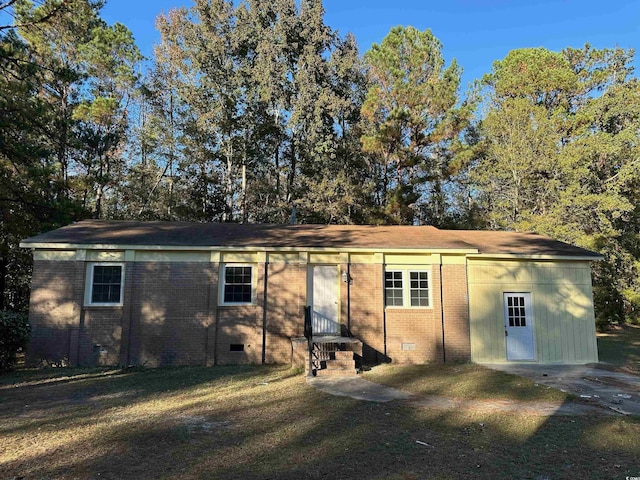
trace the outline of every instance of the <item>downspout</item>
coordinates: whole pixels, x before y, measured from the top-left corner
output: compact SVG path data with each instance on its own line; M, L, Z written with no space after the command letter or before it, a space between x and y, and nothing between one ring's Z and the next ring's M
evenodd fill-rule
M264 269L263 292L263 307L262 330L262 364L266 364L266 337L267 315L268 284L268 260L266 255L265 257Z
M347 332L350 337L351 335L350 321L351 319L351 302L350 295L351 287L350 289L351 284L350 265L350 260L347 264Z
M442 338L443 363L446 363L446 357L445 334L445 321L444 312L443 289L443 279L442 260L440 260L439 268L440 278L440 298L441 316Z
M218 365L218 347L219 325L219 308L221 292L223 296L223 292L220 291L221 270L221 266L218 258L218 262L213 263L216 267L217 274L216 279L215 290L210 290L215 293L214 298L215 298L214 307L215 307L214 314L215 321L214 322L214 334L213 341L214 345L213 350L213 365L216 366Z
M211 325L209 321L205 329L205 337L204 360L204 366L207 367L208 361L209 337ZM207 286L207 305L206 309L207 313L207 316L210 320L211 316L211 311L212 289L212 285L208 283Z
M133 324L133 305L134 287L133 282L135 262L125 262L125 282L127 281L127 277L129 277L128 288L128 316L128 329L127 348L126 363L125 367L131 365L132 332Z
M87 261L81 262L83 271L81 275L82 277L83 292L82 297L80 300L80 308L78 320L78 334L77 341L75 347L75 351L76 359L75 366L81 366L81 341L85 327L85 298L86 294L85 290L87 287ZM78 268L76 265L76 269Z
M382 269L382 285L383 299L382 297L383 303L383 348L384 362L387 362L387 333L386 310L385 286L385 273L384 275L386 265L383 264Z

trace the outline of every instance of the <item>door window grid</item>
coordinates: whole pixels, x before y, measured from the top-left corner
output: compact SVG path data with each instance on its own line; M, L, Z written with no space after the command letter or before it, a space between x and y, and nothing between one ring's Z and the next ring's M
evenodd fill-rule
M524 297L518 296L508 296L507 299L507 310L508 323L510 327L526 327L526 322L525 301Z

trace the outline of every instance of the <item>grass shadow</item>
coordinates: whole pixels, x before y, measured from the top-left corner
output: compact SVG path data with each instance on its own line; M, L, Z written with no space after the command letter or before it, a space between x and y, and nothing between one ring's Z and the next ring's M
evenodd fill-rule
M614 367L613 369L619 370L627 373L640 374L640 326L628 325L619 325L611 327L606 333L599 333L597 337L599 360Z
M575 398L573 395L539 384L519 376L493 370L474 364L458 364L442 365L428 364L407 366L387 365L379 366L365 373L363 377L372 381L408 391L417 395L433 395L457 399L495 399L528 402L542 401L553 402L571 401Z
M418 408L406 402L372 403L328 395L307 385L303 376L285 367L244 367L230 367L161 369L100 377L96 371L75 382L51 382L38 388L22 385L20 393L39 405L41 415L36 424L20 416L21 401L8 402L3 418L13 430L1 432L3 448L0 452L0 478L46 478L50 479L87 478L121 479L203 478L245 479L354 478L405 480L423 478L433 479L476 478L486 479L537 478L614 478L635 475L640 448L635 440L640 434L640 421L607 416L569 417ZM413 371L403 381L408 390L420 390L420 370ZM65 409L57 402L72 401L71 395L86 399L87 403L67 404L65 416L57 418ZM487 393L509 384L503 381L487 388ZM1 402L8 399L11 390L3 390ZM16 377L23 385L31 374ZM480 382L471 369L467 375ZM463 370L467 365L451 366Z

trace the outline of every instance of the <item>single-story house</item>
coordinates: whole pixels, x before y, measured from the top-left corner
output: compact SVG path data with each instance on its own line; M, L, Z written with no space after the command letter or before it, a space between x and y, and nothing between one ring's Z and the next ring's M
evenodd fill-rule
M205 365L291 362L304 331L305 306L309 306L313 335L346 339L361 344L354 352L367 364L385 361L407 363L471 361L481 363L518 362L581 364L598 361L593 307L590 263L601 258L593 252L532 233L441 230L431 226L362 226L236 224L86 220L24 240L20 246L33 249L34 261L29 319L33 330L27 357L31 363L64 360L72 365Z

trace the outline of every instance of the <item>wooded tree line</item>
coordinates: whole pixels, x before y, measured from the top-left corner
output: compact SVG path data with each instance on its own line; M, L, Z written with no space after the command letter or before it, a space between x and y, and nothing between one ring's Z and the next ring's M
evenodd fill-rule
M0 27L0 269L1 309L26 309L30 259L17 245L22 238L84 218L288 223L293 215L298 223L430 224L446 228L516 229L539 232L602 253L606 260L595 265L595 293L598 321L635 321L640 314L638 204L639 178L640 86L632 70L633 51L621 49L568 48L558 53L541 48L513 50L465 92L461 83L462 66L444 60L440 42L431 32L398 26L361 56L353 35L342 36L324 22L322 0L244 0L195 0L191 8L178 8L156 19L161 38L152 58L145 62L124 24L107 25L100 17L103 0L5 0L0 9L10 21Z

